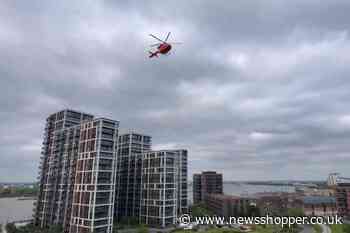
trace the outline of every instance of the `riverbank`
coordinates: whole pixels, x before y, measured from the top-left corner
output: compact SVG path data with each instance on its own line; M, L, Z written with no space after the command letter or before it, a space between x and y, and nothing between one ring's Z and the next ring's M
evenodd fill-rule
M37 186L29 187L1 187L0 185L0 198L16 198L29 197L29 198L37 196L38 192L38 188Z
M10 194L8 195L0 195L0 199L5 198L17 198L19 200L34 200L36 199L36 195L35 194L31 195L24 195L14 194Z

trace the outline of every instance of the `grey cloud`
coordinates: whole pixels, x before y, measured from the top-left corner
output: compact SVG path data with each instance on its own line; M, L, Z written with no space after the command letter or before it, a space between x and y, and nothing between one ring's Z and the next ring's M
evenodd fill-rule
M0 6L0 103L1 107L0 118L0 181L33 181L36 177L40 154L40 145L46 116L63 108L71 108L120 120L122 130L133 128L151 135L156 146L180 147L187 148L190 154L190 173L205 170L217 170L223 172L226 180L282 179L325 179L329 172L337 171L349 176L349 148L347 140L350 135L350 111L348 105L350 99L349 62L350 57L348 1L262 1L245 1L193 1L189 2L129 1L122 3L115 1L39 2L1 1ZM175 48L170 56L152 60L147 58L148 45L154 42L147 34L154 33L161 36L168 31L172 31L171 40L185 42ZM11 172L15 167L18 171L15 175Z

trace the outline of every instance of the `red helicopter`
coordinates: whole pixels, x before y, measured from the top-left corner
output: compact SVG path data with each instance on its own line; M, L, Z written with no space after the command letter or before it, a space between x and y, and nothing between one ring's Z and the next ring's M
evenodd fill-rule
M157 50L155 52L149 51L149 58L151 58L155 56L158 57L158 54L164 54L162 55L168 54L168 52L172 49L172 45L170 44L182 44L178 42L167 42L167 41L169 37L171 32L168 32L167 36L166 36L165 40L162 40L152 34L148 34L152 37L159 41L159 43L153 44L150 46L153 47L157 46Z

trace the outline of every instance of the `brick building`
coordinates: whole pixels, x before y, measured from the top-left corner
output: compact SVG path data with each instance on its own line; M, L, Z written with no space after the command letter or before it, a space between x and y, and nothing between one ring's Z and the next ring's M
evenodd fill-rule
M223 178L222 174L217 173L213 171L205 171L207 172L203 172L200 174L194 174L193 177L193 200L194 204L197 204L203 202L204 200L205 195L210 194L223 194Z

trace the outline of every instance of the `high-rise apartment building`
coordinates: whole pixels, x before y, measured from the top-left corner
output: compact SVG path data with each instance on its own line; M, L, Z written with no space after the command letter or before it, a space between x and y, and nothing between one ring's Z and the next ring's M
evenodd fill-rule
M183 149L181 150L175 150L173 151L177 153L177 157L176 161L179 173L178 174L178 185L177 190L178 194L177 202L178 200L177 207L178 208L177 212L179 216L184 213L188 213L188 151Z
M72 201L75 172L76 160L78 156L78 151L80 136L80 122L93 119L92 115L82 113L78 112L65 110L51 115L47 118L41 155L42 154L39 168L40 172L38 177L39 181L39 190L36 204L35 223L43 227L50 224L61 224L65 226L69 226L71 214L71 206L67 204Z
M222 174L217 173L213 171L205 171L207 172L203 172L200 174L194 174L193 177L193 198L194 204L197 204L204 201L205 199L205 195L208 194L223 194L223 178Z
M94 119L92 115L70 110L65 110L52 114L47 118L41 159L39 181L39 192L36 204L34 221L37 226L45 227L54 224L58 224L63 226L64 232L77 233L93 232L111 233L113 220L116 166L116 149L117 143L119 122L102 118Z
M70 227L70 233L111 233L113 226L114 205L115 195L116 173L116 154L119 122L102 118L82 123L80 131L80 142L75 175L75 180L73 193L72 212Z
M112 233L114 215L119 222L125 219L131 219L157 227L164 227L176 223L177 216L187 211L187 150L181 150L151 151L151 137L133 132L118 136L119 122L104 118L95 118L91 115L71 110L66 110L50 115L47 119L40 167L39 184L39 192L35 210L34 219L35 224L42 227L46 227L55 224L62 225L65 233Z
M141 215L140 213L141 222L151 226L157 226L166 227L170 225L176 224L178 216L187 211L187 150L163 150L161 151L151 151L143 154L142 159L142 186L141 190L142 194L141 199Z
M116 209L115 213L118 221L127 221L132 219L138 221L139 221L141 197L141 178L142 154L151 150L151 137L146 135L139 134L139 133L132 132L125 134L119 136L118 145L118 163L117 172L116 205L115 204Z

